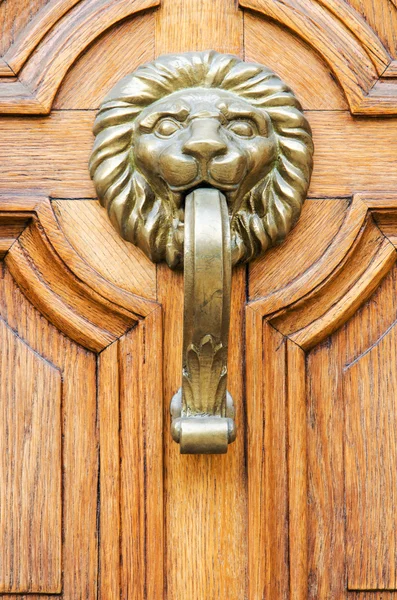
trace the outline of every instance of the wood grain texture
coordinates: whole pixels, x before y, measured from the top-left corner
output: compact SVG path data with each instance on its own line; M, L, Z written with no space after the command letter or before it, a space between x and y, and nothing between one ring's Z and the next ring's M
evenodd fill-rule
M54 324L64 322L65 332L71 332L66 305L78 319L94 321L98 317L104 332L107 308L101 319L92 300L80 293L63 293L63 286L69 275L57 273L58 255L46 236L50 235L56 246L62 248L63 236L54 226L55 220L47 199L15 195L0 203L0 209L5 235L19 235L5 257L5 274L0 296L1 317L16 331L18 344L26 347L19 337L32 347L31 354L39 364L49 360L62 384L62 491L62 528L55 498L45 496L39 517L41 529L25 558L24 549L17 557L22 566L18 572L15 557L5 552L5 573L0 591L59 594L62 586L63 598L81 597L92 600L99 589L100 598L108 598L110 593L138 598L160 597L163 589L162 428L162 385L161 381L162 347L161 309L154 302L145 319L132 318L127 329L139 323L131 332L110 344L98 358L81 346L73 343L41 316L21 293L7 268L11 267L23 290L46 313L50 305ZM26 478L26 502L21 504L22 489L14 489L15 516L4 525L8 539L19 549L17 537L20 528L27 543L35 521L28 518L27 504L32 512L32 495L39 502L50 486L46 484L51 461L46 459L50 448L52 462L58 457L52 441L56 433L60 444L60 413L58 430L54 424L46 434L46 403L39 414L43 422L30 445L32 462L37 456L38 439L45 443L41 455L45 478L37 468L30 470L31 486ZM15 366L9 364L7 371L22 368L26 382L53 410L60 409L60 401L54 402L50 377L38 371L34 376L28 357L22 355ZM61 467L58 463L58 479L51 468L50 482L60 494ZM28 415L32 412L30 387L26 387L27 399L20 410ZM13 387L13 396L24 396L24 387ZM16 449L22 435L17 428L15 432ZM12 386L12 379L3 377L2 385ZM6 444L11 426L10 421L3 436ZM81 339L91 349L93 338ZM45 396L40 381L48 381ZM16 520L15 536L8 535ZM60 540L69 547L63 546L61 567ZM81 560L81 552L87 553L87 563ZM120 444L120 451L114 452L115 444ZM9 465L5 482L10 480ZM49 511L49 524L44 521ZM94 349L103 349L102 343ZM46 502L52 502L48 511Z
M100 600L119 597L121 588L120 577L120 548L121 526L120 501L120 446L119 441L120 419L120 396L118 355L119 345L118 340L106 348L98 357L98 412L100 451L100 548L99 561L100 567L99 596Z
M246 315L247 375L247 449L248 471L249 565L249 600L271 597L285 600L289 594L288 501L287 436L286 424L287 414L286 361L286 339L268 323L263 321L261 315L253 310L248 309Z
M299 346L288 340L286 348L287 354L287 362L286 366L288 375L287 388L287 397L288 415L287 420L288 442L288 494L289 516L288 523L289 551L294 560L289 560L289 584L290 598L294 600L307 600L308 582L309 573L308 568L308 539L307 516L308 507L307 462L306 404L305 353Z
M161 598L163 593L163 533L162 412L162 389L161 372L158 368L162 361L161 324L161 313L160 309L108 348L99 355L99 388L100 392L99 421L101 448L100 577L99 598L122 597L140 600L144 598Z
M73 6L54 24L37 44L34 51L18 74L18 78L0 83L0 110L4 113L11 113L46 114L50 112L53 100L60 84L70 66L91 42L111 26L134 13L150 8L157 5L157 0L136 0L132 2L125 0L82 0ZM55 17L56 10L50 20Z
M380 235L376 227L371 222L357 247L356 252L352 252L348 262L344 263L343 269L316 292L311 295L310 299L300 301L274 318L273 322L277 328L281 328L294 342L305 349L315 346L326 335L331 333L346 321L372 293L397 259L395 250L391 243Z
M164 554L163 541L163 492L162 459L163 439L161 366L162 362L161 339L161 310L151 315L141 324L122 338L119 343L120 387L120 464L121 489L120 502L122 532L120 545L122 558L120 575L122 597L140 600L144 598L162 598L164 582L163 560Z
M175 52L198 51L212 49L216 51L241 55L243 48L243 17L242 12L238 10L237 3L219 0L165 0L161 1L161 10L156 13L156 30L155 34L156 46L156 54Z
M95 597L97 584L97 535L96 524L98 469L98 447L96 417L96 363L95 356L62 335L32 307L17 287L8 270L4 267L0 285L0 316L16 334L20 338L38 355L37 360L49 362L62 372L62 574L63 599L71 600L76 598L76 594L84 600L91 600ZM51 472L47 478L57 481L58 474ZM44 397L41 402L54 402L54 397ZM16 503L21 502L19 495L12 500ZM40 495L39 488L35 485L35 493ZM45 443L46 439L40 437L41 443ZM51 510L58 510L52 503ZM36 505L29 508L36 511ZM43 426L41 419L38 428ZM25 360L24 367L28 366Z
M79 0L30 0L23 0L17 3L3 2L0 8L0 22L4 24L4 32L2 53L4 54L3 59L8 69L0 73L4 76L17 74L36 46L54 24L72 7L77 4Z
M371 384L372 377L383 379L382 385L387 385L383 369L390 359L390 348L383 348L389 353L382 355L380 368L360 371L361 379L354 382L343 370L349 363L359 359L361 352L368 356L367 351L375 344L374 351L376 355L383 340L388 347L387 332L396 320L395 292L396 272L395 267L384 281L372 299L340 330L327 343L323 344L310 354L308 362L309 383L308 430L310 501L309 513L311 586L311 598L317 598L330 593L336 598L345 598L345 590L359 583L362 590L371 580L371 590L384 588L383 578L395 568L395 557L391 555L394 534L381 538L396 527L394 505L388 504L389 499L386 489L380 494L370 490L370 482L359 477L356 467L366 461L367 469L377 469L372 478L373 485L378 486L394 475L392 454L382 453L382 461L377 463L374 455L363 455L362 436L366 430L368 419L368 410L378 412L378 417L365 444L375 449L377 444L387 444L393 434L393 417L386 405L380 406L381 398ZM355 598L389 598L388 594L379 593L351 595ZM357 529L363 521L362 502L367 508L365 526L357 536ZM368 409L354 400L370 398ZM381 440L382 425L388 422L386 438ZM359 580L349 579L349 574L359 576ZM370 541L367 535L371 532L376 536ZM347 521L345 540L345 509ZM343 561L347 559L347 574ZM360 485L360 499L356 496ZM361 560L361 571L356 571ZM344 495L348 504L344 508ZM393 401L389 394L387 402Z
M0 8L1 37L0 46L0 54L8 65L9 63L4 56L6 52L19 36L22 30L26 28L32 20L36 19L41 20L41 17L37 18L37 13L41 11L46 5L48 0L23 0L17 3L13 2L5 2L1 3ZM3 74L8 74L8 72Z
M106 212L97 201L89 200L74 201L70 200L54 200L51 204L62 232L73 247L78 255L100 274L103 278L120 288L138 296L155 300L156 294L156 267L144 254L141 250L133 245L122 240L109 221Z
M397 28L397 7L393 0L378 0L374 2L371 0L347 0L347 3L360 13L375 32L393 58L397 58L397 38L396 34Z
M352 113L359 115L380 115L384 114L395 115L397 111L397 88L393 79L388 82L381 80L381 75L390 64L391 58L374 31L368 25L363 17L346 3L335 0L287 0L275 3L270 0L240 0L241 6L257 11L287 27L300 36L320 54L334 72L344 92Z
M103 277L84 260L79 255L63 234L47 199L34 193L14 196L10 193L7 197L0 198L0 213L5 224L10 217L11 226L4 225L5 240L9 246L11 228L20 228L24 222L27 226L9 250L5 259L15 279L36 307L60 329L77 341L94 350L101 350L122 335L140 318L147 315L157 308L156 304L124 290Z
M396 331L394 322L375 343L346 367L343 376L343 394L346 402L345 465L347 527L346 531L347 559L347 589L359 590L376 589L396 590L397 563L396 558L396 530L393 515L395 511L396 469L396 419L395 395L397 373L395 367Z
M61 538L62 534L61 505L61 374L54 366L40 357L19 338L4 322L0 319L0 380L1 384L0 397L1 410L0 429L0 475L1 487L0 534L2 551L0 561L0 593L19 592L56 593L61 591Z
M348 105L342 90L329 67L301 38L274 22L266 19L255 13L246 10L244 17L245 60L259 62L274 70L294 91L305 110L340 110L347 109Z
M390 57L387 51L375 31L371 28L366 19L361 13L356 11L350 6L348 2L341 2L338 0L319 0L319 4L325 8L329 13L335 17L352 33L357 37L368 55L371 59L379 76L382 76L385 64L389 63Z
M63 80L53 103L53 109L96 109L110 90L121 78L135 70L138 66L154 58L154 36L155 18L153 13L139 14L114 26L97 39L74 63Z
M327 246L321 257L315 262L309 261L306 269L299 275L288 282L285 286L268 293L268 289L273 287L270 277L266 283L266 287L258 287L259 299L251 301L251 306L257 305L260 309L261 314L268 315L282 309L307 296L317 288L323 285L325 281L334 277L343 267L352 249L361 238L365 229L364 225L368 219L368 208L364 202L355 197L346 212L341 226L331 243ZM311 240L315 249L318 243L316 239L325 229L316 230ZM282 260L288 246L280 246L280 253L279 258ZM284 265L288 270L291 259L279 261L279 265ZM260 260L265 264L266 256ZM320 203L324 201L315 201Z
M393 348L395 316L396 250L391 242L396 234L396 194L359 194L353 201L334 239L338 239L339 263L313 289L311 277L301 278L300 300L288 306L288 292L278 300L288 307L271 315L274 305L272 295L250 303L247 308L246 337L249 505L249 598L270 596L278 598L313 599L332 597L338 600L390 599L389 592L395 587L394 518L394 461L393 388L394 374ZM277 579L269 574L274 560L271 549L284 553L287 542L289 560L278 568L285 588L278 592L272 586ZM279 498L275 509L268 497L284 478L287 482L285 503ZM287 506L288 518L280 513L272 530L266 509L270 505L273 512ZM272 403L273 393L286 411L281 415L280 405L274 406L270 416L265 413L266 402ZM363 366L350 380L348 372L364 359ZM285 439L285 458L281 457L276 441ZM265 467L278 455L277 463L264 478ZM275 471L278 481L267 492L266 485ZM269 331L276 339L269 351ZM280 536L280 527L286 522L288 526ZM271 440L265 441L268 426ZM278 261L279 270L283 270L283 260Z
M343 351L339 345L332 354L328 352L329 344L325 343L313 351L307 360L307 436L308 458L308 559L309 570L308 597L312 600L329 596L338 600L345 599L347 586L345 567L344 494L343 432L344 412L344 398L341 389L340 372L343 360ZM327 444L328 440L332 440L332 444Z
M333 199L331 200L307 200L303 206L302 212L298 223L288 237L288 242L277 247L270 249L265 256L253 261L249 266L249 296L252 300L262 297L273 297L277 294L287 296L292 299L293 282L299 281L298 287L301 286L303 276L308 270L326 255L328 264L330 264L333 244L341 255L343 251L342 240L346 242L348 237L349 205L349 199ZM355 228L351 222L349 229L356 236L363 222L357 219ZM310 244L302 246L302 237L310 238ZM313 268L310 278L314 279ZM280 270L280 263L284 266Z
M249 525L249 600L270 597L280 599L306 600L308 587L307 474L305 366L305 353L276 330L248 305L246 313L247 375L247 390Z

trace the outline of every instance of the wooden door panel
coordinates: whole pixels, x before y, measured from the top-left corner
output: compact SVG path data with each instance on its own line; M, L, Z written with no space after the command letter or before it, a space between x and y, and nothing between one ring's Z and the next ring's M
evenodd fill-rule
M348 104L341 88L335 79L331 69L302 39L276 22L264 18L256 13L246 11L244 15L245 49L245 60L257 61L270 67L292 88L298 97L304 110L348 110ZM316 85L311 85L315 79Z
M86 0L79 2L72 0L63 0L59 2L52 1L39 12L36 16L21 32L10 49L10 55L5 55L4 80L0 86L0 106L3 113L47 114L50 110L57 90L69 68L86 47L104 32L108 28L134 13L156 6L156 0L141 0L131 3L124 0L111 1L107 0Z
M144 254L139 248L122 240L109 221L105 212L95 199L78 201L63 199L53 199L51 205L63 234L76 253L100 275L103 279L128 292L150 300L156 300L156 267Z
M55 366L38 356L4 321L0 320L1 355L0 360L1 401L0 442L1 468L0 472L1 490L0 534L1 538L0 592L34 592L60 593L61 583L61 373Z
M131 598L160 597L163 586L161 562L163 530L162 489L162 416L161 369L162 356L160 307L108 282L78 256L61 231L47 198L14 194L0 200L0 231L5 258L2 264L0 292L1 374L1 411L0 442L2 450L0 531L1 535L0 594L14 593L54 597L95 599L100 591L104 598L124 596ZM107 242L117 252L118 241L108 234Z
M63 587L64 597L73 598L79 589L82 597L94 597L97 572L97 544L96 513L98 474L98 458L96 412L96 364L95 356L61 334L40 315L23 296L13 280L7 267L3 265L1 285L1 316L6 330L24 351L35 357L34 374L31 380L34 387L25 390L25 397L7 395L2 399L8 401L7 411L13 411L20 420L19 431L15 429L18 423L15 419L14 432L3 429L2 444L7 444L7 435L18 434L9 450L3 456L4 481L13 481L14 490L2 487L4 518L2 532L2 548L10 547L10 557L3 567L2 592L60 593ZM28 374L29 361L25 361L12 372L8 371L7 380L12 382L18 378L21 391ZM32 400L39 396L53 416L50 422L45 419L46 413L41 409L33 424ZM19 447L19 452L29 453L23 461L13 462L13 455ZM23 493L16 489L18 472L25 480ZM45 471L41 473L31 463L34 459ZM33 435L42 444L35 451ZM41 378L39 365L48 365ZM7 368L7 354L2 353L2 361ZM12 536L4 526L13 527L15 532ZM58 379L62 374L62 386ZM29 487L29 478L34 478ZM60 485L62 478L62 500Z
M42 31L46 29L45 21L43 13L49 11L45 9L48 0L35 0L31 2L22 4L12 3L2 3L0 6L0 22L3 24L0 45L0 72L1 76L15 76L15 64L12 66L12 56L19 45L17 41L18 37L25 37L25 45L27 40L33 36L26 33L29 25L32 21L36 22L36 36L38 29ZM51 18L48 15L46 20L49 26L51 22Z
M395 355L397 344L394 318L393 322L368 349L344 367L342 379L343 399L346 408L344 446L344 463L346 506L346 536L347 588L353 590L397 590L396 573L396 529L393 515L395 511L397 482L396 477L396 382ZM354 328L354 322L349 324L346 333L354 338L360 329L379 329L379 321L383 329L387 325L382 314L383 305L393 306L396 287L395 269L370 303L371 311L367 310L365 316L360 313L359 326Z
M396 115L396 87L395 83L396 63L390 55L375 32L360 13L354 10L345 1L325 0L287 0L282 4L268 0L240 0L240 5L259 12L293 31L320 54L333 71L347 99L351 113L357 115Z
M378 0L374 2L371 0L347 0L347 3L351 5L356 11L362 15L374 31L375 31L385 47L393 58L397 58L397 48L395 34L397 23L397 6L394 0Z
M395 573L396 569L395 544L394 499L396 483L395 468L395 416L393 408L394 399L395 370L393 359L395 351L394 326L396 315L395 294L397 269L393 267L373 297L344 327L310 353L308 359L308 388L307 409L309 502L308 507L309 562L309 598L326 597L330 592L334 598L349 597L349 591L396 590Z
M395 588L394 514L395 466L394 412L395 360L395 321L396 251L391 242L395 235L396 196L364 195L353 201L337 234L340 263L329 273L317 259L297 276L303 298L284 308L293 296L295 282L292 278L280 292L252 302L247 308L247 393L249 502L250 593L252 599L265 596L305 598L381 598ZM281 271L291 258L286 245L273 251L272 259ZM313 289L313 280L321 274L323 280ZM316 249L316 232L308 245ZM333 254L326 249L324 254L331 260Z
M155 28L155 18L152 12L146 12L142 14L138 12L126 20L117 23L96 40L74 63L72 67L66 74L54 100L53 109L57 110L84 109L98 109L104 97L119 80L143 63L154 59L153 41Z

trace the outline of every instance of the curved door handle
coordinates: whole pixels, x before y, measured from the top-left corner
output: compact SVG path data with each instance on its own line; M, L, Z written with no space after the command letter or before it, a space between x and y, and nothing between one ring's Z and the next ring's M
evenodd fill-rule
M172 434L175 441L180 443L181 453L225 453L229 443L235 440L234 408L231 397L227 391L227 358L230 312L231 272L231 252L229 215L225 197L218 189L196 189L186 197L185 208L184 275L184 313L182 379L182 386L171 402Z
M246 63L235 56L206 51L164 56L142 66L119 82L103 101L94 125L95 142L90 161L90 170L100 202L107 208L111 220L123 238L139 246L153 262L166 261L171 269L184 268L185 297L182 372L182 386L171 402L172 434L182 453L225 453L236 435L233 402L227 391L227 363L231 275L232 265L249 261L284 239L298 219L310 183L313 149L311 131L298 100L288 86L271 70L257 63Z

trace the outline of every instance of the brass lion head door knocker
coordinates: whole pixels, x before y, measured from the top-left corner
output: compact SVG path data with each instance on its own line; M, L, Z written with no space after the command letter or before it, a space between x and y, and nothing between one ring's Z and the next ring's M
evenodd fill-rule
M308 190L312 167L313 146L310 127L293 92L275 73L260 64L244 62L235 56L206 51L164 56L142 66L119 82L103 101L95 122L94 131L96 138L90 161L90 170L101 204L106 207L111 221L123 238L140 247L153 262L166 261L171 269L183 267L185 296L182 371L182 387L171 401L172 435L183 453L225 453L235 434L233 401L227 391L227 359L230 306L231 266L251 260L282 241L297 221Z

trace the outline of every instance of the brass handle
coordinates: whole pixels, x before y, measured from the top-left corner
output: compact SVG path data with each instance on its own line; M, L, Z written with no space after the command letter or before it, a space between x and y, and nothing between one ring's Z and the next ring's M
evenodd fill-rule
M182 379L182 387L171 401L172 431L173 439L180 444L181 453L200 454L225 453L229 443L235 440L235 430L233 401L227 391L227 358L230 312L231 274L231 252L229 215L225 196L216 189L196 189L186 197L185 210L184 271L184 313Z
M100 202L107 208L110 219L123 238L137 245L154 262L166 261L171 269L184 267L185 295L182 387L173 398L171 406L173 439L178 442L182 453L224 453L235 437L233 402L226 388L231 269L232 265L249 261L284 240L298 218L310 183L313 149L310 127L292 90L271 70L257 63L246 63L235 56L206 51L163 56L140 67L117 84L103 101L94 125L95 142L90 161L90 170Z

